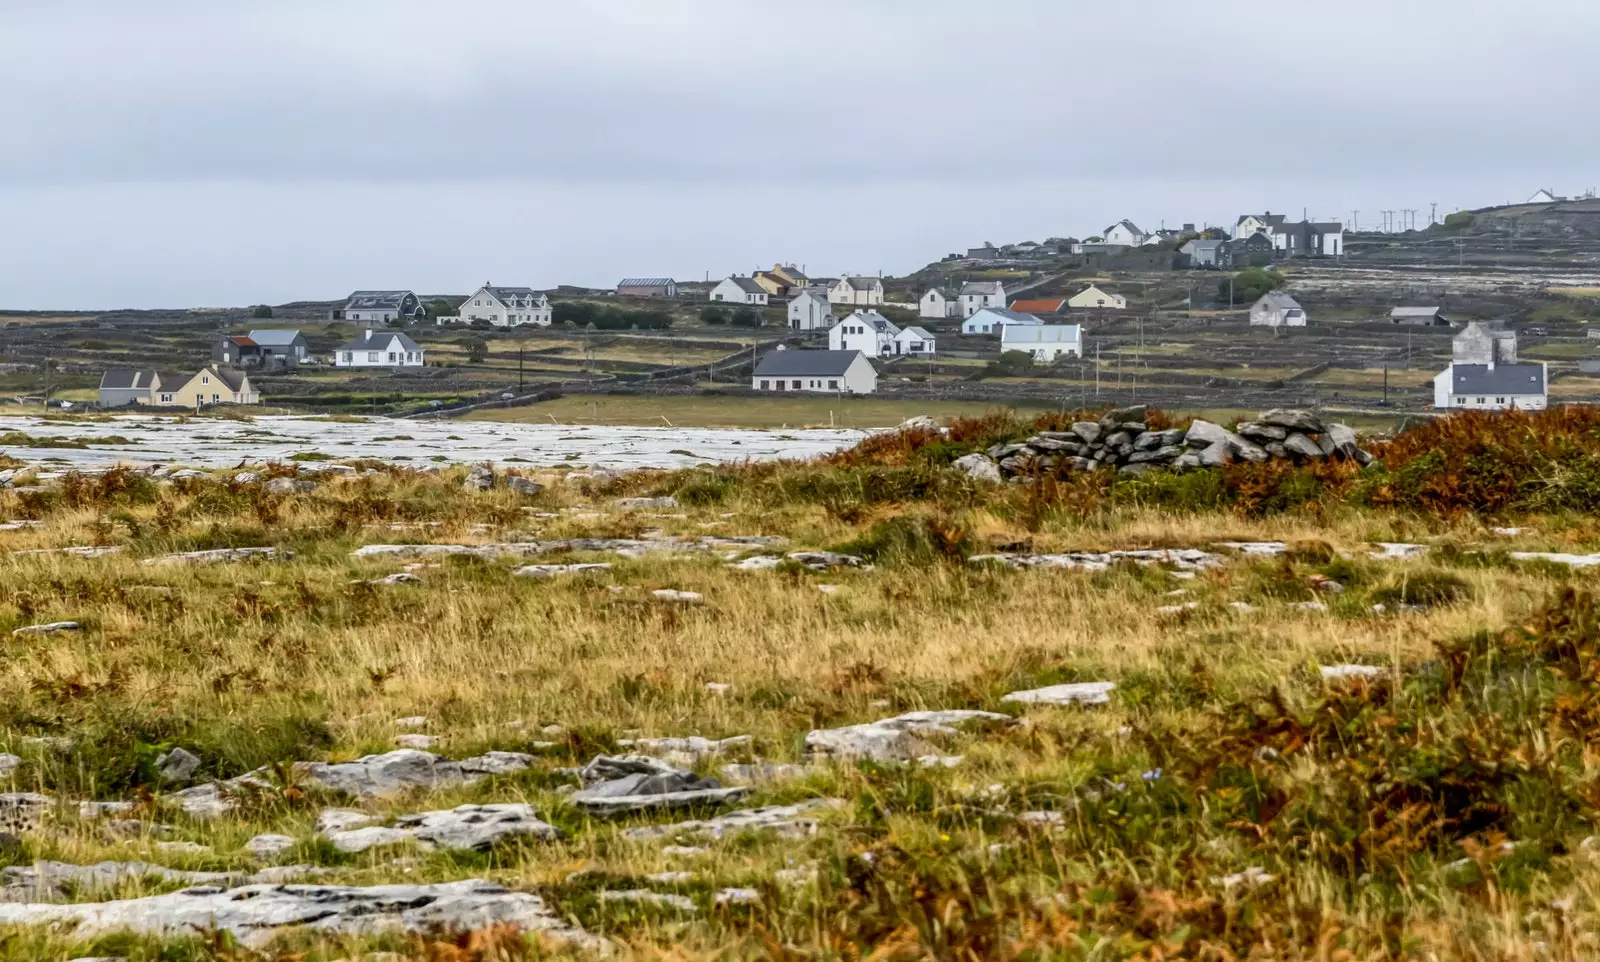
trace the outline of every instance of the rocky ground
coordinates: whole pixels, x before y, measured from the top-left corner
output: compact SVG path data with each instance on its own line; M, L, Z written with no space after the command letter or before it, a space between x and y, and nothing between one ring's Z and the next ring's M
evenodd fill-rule
M1581 513L1443 518L1313 499L1297 510L1155 505L1145 485L1231 478L1245 470L1378 472L1358 439L1303 412L1276 411L1230 427L1130 409L1081 415L991 452L968 425L909 424L901 436L954 463L897 466L891 437L876 461L615 475L481 469L427 472L359 462L311 473L293 465L42 477L25 467L1 493L0 780L0 958L126 957L515 958L525 954L714 957L1363 957L1399 948L1444 958L1592 951L1596 941L1581 748L1544 747L1547 730L1583 743L1581 654L1600 634L1580 597L1545 605L1600 566L1600 527ZM1109 500L1040 503L1045 473L1102 477ZM1520 633L1492 666L1464 639L1509 625ZM1513 676L1519 701L1486 708Z

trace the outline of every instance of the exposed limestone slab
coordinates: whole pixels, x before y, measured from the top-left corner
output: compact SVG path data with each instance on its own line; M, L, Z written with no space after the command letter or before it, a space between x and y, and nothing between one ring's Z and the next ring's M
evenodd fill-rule
M177 564L211 564L236 561L289 559L293 553L273 547L242 547L186 552L144 559L141 563L146 566L161 566Z
M1578 555L1567 553L1533 552L1512 552L1508 555L1514 560L1521 561L1544 561L1557 564L1561 564L1576 568L1584 568L1600 565L1600 554Z
M437 787L467 783L487 774L508 774L524 770L534 762L533 756L520 753L496 752L457 761L451 761L428 752L415 749L399 749L382 755L367 756L352 762L336 763L304 762L295 764L294 771L297 778L330 790L361 798L387 798L415 789Z
M736 551L779 544L783 539L761 536L715 537L702 536L694 538L645 538L641 539L577 538L542 541L496 543L480 545L445 544L371 544L360 547L351 553L351 558L397 557L408 558L454 556L469 556L490 559L506 555L534 556L558 552L585 553L615 553L629 558L659 553L708 551Z
M553 840L561 835L557 829L537 818L532 807L526 804L462 805L450 810L433 811L404 816L397 820L396 826L421 840L452 850L487 851L501 842L516 837L529 837L542 840Z
M1081 569L1094 571L1105 570L1119 562L1126 561L1142 565L1168 564L1180 570L1199 570L1220 567L1224 559L1213 553L1191 548L1187 549L1152 549L1118 550L1106 552L1080 552L1053 554L993 554L973 556L968 563L996 562L1014 569L1045 568Z
M16 628L12 633L13 637L34 634L46 634L82 631L81 623L74 621L62 621L57 622L32 625Z
M1012 692L1002 697L1001 702L1031 704L1068 705L1074 704L1101 705L1109 703L1110 693L1117 685L1113 682L1086 682L1062 684L1031 690Z
M1372 678L1385 676L1390 673L1391 669L1385 667L1353 664L1340 664L1342 665L1320 666L1320 675L1323 680L1343 680L1353 678Z
M668 825L641 826L625 830L623 834L627 840L646 842L683 836L706 839L719 839L730 835L753 831L769 831L788 838L806 837L815 834L818 824L817 816L829 810L843 807L847 803L837 799L817 799L791 805L763 807L736 811L711 819L686 821Z
M225 930L249 947L262 948L284 929L303 927L320 932L365 936L438 930L469 931L504 923L597 950L604 943L561 919L537 895L510 891L481 879L433 885L396 885L361 887L302 885L252 885L229 889L210 884L163 895L96 903L54 904L0 904L0 925L74 924L73 937L91 938L121 931L144 935L175 937Z
M926 740L931 736L954 736L966 729L1006 727L1017 724L1019 719L1003 714L970 710L946 710L913 712L875 722L813 731L806 736L805 745L812 754L851 759L861 758L879 761L913 761L922 757L939 755L936 746Z
M723 788L716 779L704 778L656 759L638 755L623 756L598 756L580 770L579 775L586 787L570 796L573 803L594 814L611 815L644 810L718 804L738 798L749 792L749 788Z
M696 908L695 903L686 896L669 893L660 893L644 889L610 890L600 892L598 898L604 902L619 902L645 904L659 907L670 908L684 912L693 912Z
M551 578L569 574L579 574L610 570L613 566L609 563L583 563L579 564L543 564L523 566L513 570L512 575L520 577Z

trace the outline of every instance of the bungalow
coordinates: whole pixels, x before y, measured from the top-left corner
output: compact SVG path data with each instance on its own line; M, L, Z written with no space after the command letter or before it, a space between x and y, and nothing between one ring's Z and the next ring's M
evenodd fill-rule
M1067 354L1081 358L1083 354L1081 325L1008 325L1002 328L1001 351L1023 351L1029 353L1036 362L1050 363Z
M389 368L420 367L424 365L423 349L412 339L401 333L368 329L363 331L360 337L338 347L334 356L335 367L360 368Z
M752 390L768 392L798 392L848 394L870 394L876 391L877 374L871 363L858 351L829 350L825 351L786 350L780 347L764 356L752 374Z
M1127 302L1124 296L1105 292L1093 284L1070 297L1067 302L1072 309L1090 309L1095 308L1126 310Z
M932 357L936 352L936 340L933 334L918 326L912 326L901 330L894 338L893 348L895 354L907 356Z
M963 285L960 295L962 317L970 317L982 309L991 307L1004 308L1006 304L1006 295L1003 283L999 281L970 281Z
M160 373L154 370L143 370L124 368L113 368L104 372L100 383L98 400L101 407L108 408L152 403L155 390L161 381Z
M410 291L355 291L342 306L331 311L330 319L364 323L387 323L393 321L415 321L425 318L426 310L417 295Z
M486 283L464 301L455 317L441 317L436 320L438 324L465 322L469 323L485 321L496 327L512 327L530 325L549 327L553 320L553 308L547 295L527 287L497 287Z
M676 298L678 294L676 282L671 278L626 278L618 283L616 291L618 296L655 298Z
M1437 306L1429 307L1396 307L1391 310L1389 317L1392 324L1408 326L1450 327L1453 323L1441 313L1441 308Z
M896 353L896 339L902 330L887 318L875 311L858 311L838 320L829 330L829 347L831 351L857 351L870 358L892 355Z
M1269 291L1258 299L1250 310L1250 324L1254 326L1285 327L1304 327L1308 323L1304 308L1291 296L1281 291Z
M152 404L156 406L171 406L196 409L208 405L225 403L251 405L260 403L260 397L243 371L214 366L202 368L195 374L187 378L175 378L170 381L163 380L155 390Z
M829 302L838 305L863 306L878 306L884 303L884 287L880 278L861 276L846 276L840 278L829 287L828 292Z
M997 260L1000 256L1000 250L991 243L987 242L982 246L975 248L969 248L966 254L966 259L977 260Z
M1066 308L1066 300L1058 298L1045 298L1043 299L1018 299L1012 302L1010 309L1018 312L1036 315L1043 314L1059 314Z
M808 288L803 290L789 301L787 308L788 326L794 330L806 331L827 329L833 322L831 307L823 288Z
M769 294L761 285L751 278L734 275L724 280L710 290L708 299L713 302L744 304L764 307L768 304Z
M1187 257L1188 267L1200 269L1211 269L1221 266L1218 251L1226 245L1227 241L1204 238L1193 238L1179 248L1179 253Z
M1032 315L1003 308L985 308L965 320L962 327L962 334L985 334L998 333L1005 327L1012 325L1024 325L1033 326L1042 325L1042 321Z
M961 304L959 292L938 286L929 289L919 300L919 317L926 319L943 319L960 316Z
M213 345L213 359L220 364L277 371L291 370L309 359L308 342L298 330L254 330L242 335L217 335Z

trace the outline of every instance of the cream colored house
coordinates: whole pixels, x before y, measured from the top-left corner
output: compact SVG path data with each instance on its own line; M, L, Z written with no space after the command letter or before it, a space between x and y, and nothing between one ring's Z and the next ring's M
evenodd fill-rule
M154 406L169 406L193 409L216 404L260 404L260 398L245 372L216 366L206 366L183 382L175 378L169 381L164 375L148 402Z
M838 279L828 289L829 302L836 305L863 306L881 306L884 302L884 287L880 278L863 276L846 276Z
M1126 309L1127 305L1126 297L1105 292L1093 284L1084 290L1079 292L1068 299L1068 308L1079 309L1106 308L1104 309Z

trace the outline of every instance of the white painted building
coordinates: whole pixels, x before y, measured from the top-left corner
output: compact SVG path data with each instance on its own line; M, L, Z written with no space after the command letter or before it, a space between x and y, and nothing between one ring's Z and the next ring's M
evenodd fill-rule
M1005 308L1007 301L1006 291L1001 281L972 281L965 284L960 293L960 316L966 318L986 308Z
M334 355L335 367L354 368L399 368L424 366L423 349L413 340L404 334L396 332L369 329L363 331L361 336L337 348Z
M1012 325L1038 326L1044 323L1033 315L1004 308L985 308L965 320L962 326L962 334L984 335L998 333L1005 327Z
M901 332L900 328L887 318L875 311L858 311L838 320L829 330L829 348L833 351L858 351L869 358L895 355L895 339Z
M1307 316L1302 306L1293 297L1281 291L1269 291L1256 301L1250 311L1250 324L1254 326L1283 327L1304 327L1307 323Z
M1151 236L1139 228L1129 220L1123 220L1108 228L1102 233L1103 243L1110 245L1122 245L1132 247L1142 246Z
M1516 351L1516 338L1513 332L1472 322L1452 340L1452 362L1434 378L1434 406L1441 410L1544 410L1548 405L1548 372L1546 363L1518 363Z
M835 281L828 287L828 296L830 303L837 305L858 306L881 306L884 301L884 287L880 278L861 276L844 276Z
M780 348L763 357L752 373L752 390L764 392L839 394L873 394L877 388L877 371L859 351L822 351L788 350Z
M1036 362L1049 363L1064 355L1083 357L1082 330L1080 325L1007 325L1002 330L1001 351L1023 351L1029 353Z
M824 288L808 288L793 297L787 306L788 326L795 331L826 330L832 325L834 318Z
M1067 299L1068 307L1074 309L1126 309L1127 301L1124 296L1106 292L1092 284L1088 287Z
M468 323L486 321L497 327L513 327L529 325L550 327L553 317L553 309L547 295L527 287L497 287L486 284L469 297L459 309L457 316L436 318L436 323L440 325L451 323Z
M954 292L941 287L935 287L930 289L919 299L918 310L919 317L931 320L939 320L961 316L961 301L959 292Z
M709 295L710 302L747 305L764 307L769 303L769 293L759 284L750 277L733 276L724 280L710 290Z
M933 357L936 352L936 340L933 334L918 326L912 326L903 329L895 336L893 345L894 353L899 355L921 357Z

